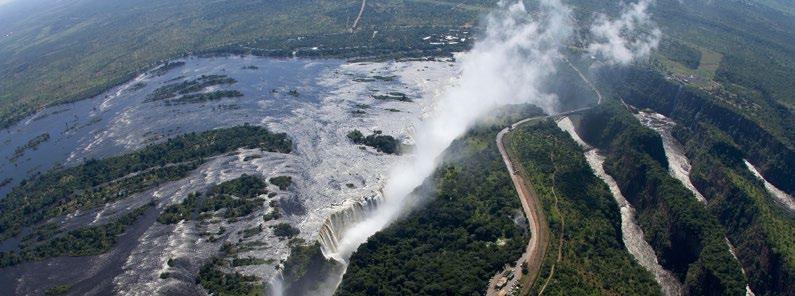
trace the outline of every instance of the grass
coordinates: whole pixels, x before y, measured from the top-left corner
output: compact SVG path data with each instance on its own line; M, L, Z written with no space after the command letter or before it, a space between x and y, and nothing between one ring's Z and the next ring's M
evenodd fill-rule
M723 58L722 54L704 47L695 46L701 53L701 58L697 69L691 69L662 55L657 55L657 56L663 64L666 70L673 72L673 73L687 77L692 76L701 78L703 79L694 81L693 84L704 87L708 86L715 81L715 75Z
M698 73L711 80L714 79L717 70L723 57L723 55L719 53L712 50L705 48L701 47L698 49L702 52L702 56L697 72Z

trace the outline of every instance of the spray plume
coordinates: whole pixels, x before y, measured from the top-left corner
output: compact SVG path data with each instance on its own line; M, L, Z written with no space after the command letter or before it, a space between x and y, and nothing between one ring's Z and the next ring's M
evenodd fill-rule
M588 52L593 56L603 59L606 64L613 64L626 65L637 59L647 57L659 44L662 34L651 19L650 15L647 11L653 0L642 0L624 7L620 16L614 20L610 20L605 14L597 14L596 19L590 29L594 42L588 45Z
M545 79L555 72L555 63L560 57L560 50L572 33L573 25L570 9L558 0L541 0L540 12L534 16L530 15L521 1L513 3L500 2L497 9L486 17L486 32L475 44L472 50L459 57L462 71L456 85L450 87L436 103L432 116L418 127L415 137L415 153L407 161L400 163L390 171L384 190L384 203L364 220L345 231L333 257L344 260L372 235L396 219L410 203L412 191L433 173L443 152L457 138L464 134L478 119L500 107L509 104L532 103L551 113L556 111L557 104L555 96L542 93L539 89Z
M540 0L538 12L531 15L521 0L508 2L504 0L498 3L498 7L485 18L485 32L469 52L462 54L459 59L462 71L457 83L449 88L438 100L431 117L420 125L415 136L415 155L391 169L385 186L383 203L363 220L344 231L334 254L326 254L336 259L346 261L354 251L372 235L384 228L399 217L401 213L413 204L412 193L436 169L440 157L455 139L461 136L481 118L504 105L530 103L542 108L547 114L555 114L558 106L557 96L539 91L547 78L556 72L556 63L561 57L561 50L571 38L574 28L571 9L559 0ZM620 16L613 20L602 14L598 14L590 29L594 42L587 46L588 51L603 63L625 65L637 59L647 57L658 44L661 34L647 12L652 0L641 0L624 8Z

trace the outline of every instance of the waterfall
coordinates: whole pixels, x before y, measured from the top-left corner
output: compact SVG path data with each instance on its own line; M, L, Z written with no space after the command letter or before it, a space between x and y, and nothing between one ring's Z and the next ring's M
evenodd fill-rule
M277 296L284 296L284 280L283 271L280 267L278 270L277 268L277 273L273 276L268 284L267 291L269 292L268 295Z
M343 235L350 227L363 220L381 204L383 198L382 195L375 195L353 203L343 210L336 212L326 219L319 233L319 240L323 254L327 258L334 259L341 262L347 259L341 257L338 253L338 247Z

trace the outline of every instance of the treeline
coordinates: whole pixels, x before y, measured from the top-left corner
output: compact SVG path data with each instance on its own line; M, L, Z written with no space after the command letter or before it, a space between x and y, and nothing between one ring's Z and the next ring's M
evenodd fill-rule
M674 135L683 145L692 165L691 180L708 201L707 209L723 224L728 238L734 245L737 256L744 268L752 289L756 295L795 295L795 226L792 216L775 203L774 198L767 193L763 185L746 167L743 161L744 153L727 135L708 123L702 123L697 130L679 126L674 131Z
M739 113L732 108L720 103L718 99L702 91L685 87L667 80L660 74L646 68L630 68L621 75L612 75L615 79L604 79L605 84L614 94L635 107L652 109L693 130L700 130L703 122L722 130L743 151L746 158L757 166L767 179L781 189L791 193L795 191L795 153L791 148L795 143L795 117L791 111L782 110L785 114L767 113L764 118L751 119ZM768 129L782 131L778 137L768 132ZM762 128L759 124L767 124L768 128Z
M0 267L4 267L18 264L24 262L40 260L51 257L66 256L82 256L97 255L106 252L115 244L117 240L126 230L130 226L153 205L150 204L136 209L107 224L74 230L63 234L52 237L40 238L45 241L38 241L27 244L23 243L18 251L9 251L0 253Z
M378 95L372 95L372 97L376 100L391 101L410 102L414 101L405 94L401 92L387 92L389 93Z
M549 119L534 125L528 124L511 132L505 144L517 167L537 194L548 221L550 234L546 254L542 267L530 293L537 294L551 273L551 266L555 265L554 272L543 292L554 295L661 295L661 290L651 274L638 264L628 252L622 238L620 211L605 183L595 175L587 163L579 146ZM558 247L562 250L563 258L557 263Z
M31 139L25 144L16 148L14 152L9 159L9 161L13 162L24 155L25 151L31 149L35 149L41 144L51 139L49 133L44 133L39 135Z
M202 103L210 101L214 101L219 100L225 98L235 98L244 96L244 94L239 91L235 90L218 90L213 92L190 94L184 95L176 99L166 101L166 105L170 106L184 104L189 104Z
M155 77L164 75L170 71L174 69L179 68L187 64L183 61L167 61L158 67L148 72L150 75L155 76Z
M265 296L265 290L260 279L255 276L247 276L237 272L228 273L224 271L231 268L229 261L218 258L214 258L201 267L196 282L206 289L211 295L236 296Z
M265 199L258 196L268 193L267 188L267 183L257 176L243 174L241 177L226 181L211 187L205 194L195 193L189 194L181 203L172 205L166 208L158 218L158 222L165 224L172 224L184 220L210 218L216 211L223 210L222 217L226 219L234 219L240 217L247 216L263 206Z
M437 57L450 57L452 53L464 51L470 48L472 44L471 34L462 33L469 30L456 26L425 26L397 27L380 27L377 34L373 34L372 30L304 36L304 38L284 37L269 37L250 42L221 46L199 52L200 56L212 56L233 54L275 57L343 58L367 58L390 59ZM462 38L466 40L456 39L457 43L453 44L446 42L432 42L436 40L422 40L429 35L438 38L449 34Z
M292 184L292 177L288 176L276 176L278 177L273 177L269 179L270 183L276 186L281 190L287 190Z
M322 253L320 245L317 241L310 244L301 239L294 239L289 242L290 248L290 254L288 258L284 263L282 272L284 279L283 283L284 287L284 295L310 295L317 294L323 283L331 276L338 274L342 271L343 265L331 259L327 259Z
M236 90L217 90L209 92L200 92L211 86L230 84L236 83L236 80L225 75L202 75L196 79L170 84L160 87L147 96L145 102L165 101L165 105L174 105L200 103L228 98L242 97L244 94Z
M229 152L239 148L259 148L267 151L286 153L291 151L292 143L284 133L272 133L265 128L252 126L239 126L200 133L191 133L174 138L158 144L154 144L132 153L100 160L90 160L79 166L47 172L31 180L22 182L0 201L0 239L6 239L18 233L22 227L32 225L46 219L73 212L78 209L86 209L125 197L131 194L155 187L163 182L181 178L208 157Z
M472 295L485 293L489 279L519 258L528 242L528 233L514 222L514 218L521 215L521 205L495 143L498 126L479 128L453 143L446 154L456 159L447 159L415 194L428 196L427 204L373 236L352 255L348 269L337 291L337 295Z
M741 267L733 257L724 239L724 231L716 218L709 213L681 183L669 176L660 136L643 126L621 105L615 102L608 102L584 113L581 124L581 134L586 141L606 152L605 170L616 180L622 192L637 211L637 219L644 232L645 238L653 248L662 266L671 271L683 282L687 293L693 295L744 295L746 279L742 272Z

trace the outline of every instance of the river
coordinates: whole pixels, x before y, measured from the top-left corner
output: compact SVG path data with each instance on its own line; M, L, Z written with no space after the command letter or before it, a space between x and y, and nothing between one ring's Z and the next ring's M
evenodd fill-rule
M558 127L565 131L580 145L587 151L584 154L589 165L596 175L606 183L620 209L621 217L621 222L622 238L629 253L635 258L638 263L652 274L661 287L664 295L671 296L683 295L683 290L682 285L670 271L664 269L659 263L655 253L651 246L645 241L643 231L637 223L635 219L635 210L622 194L618 185L614 179L604 171L604 166L605 157L599 153L598 149L593 148L581 139L577 133L572 122L569 117L564 117L558 121Z
M135 295L172 294L202 294L195 284L194 276L201 264L216 253L222 243L266 243L237 255L243 258L252 257L268 260L265 264L235 267L236 271L268 281L289 253L288 241L277 239L270 230L251 237L244 237L237 232L258 225L268 226L278 223L290 223L301 230L299 237L309 242L317 240L324 222L333 214L369 198L380 196L386 170L405 155L389 155L350 143L345 134L356 128L367 134L377 129L410 145L414 126L420 122L440 90L450 83L458 68L449 60L427 61L348 63L340 60L278 59L247 56L205 58L191 57L180 60L186 64L161 75L145 74L95 97L73 103L46 108L8 129L0 131L1 154L0 179L12 179L0 192L3 196L15 185L36 173L63 166L77 165L85 159L114 156L181 134L246 124L263 125L277 132L286 132L294 143L293 153L287 155L250 149L211 158L186 178L165 184L98 208L51 219L65 230L106 223L136 207L155 200L159 209L180 201L189 193L248 173L270 177L288 175L295 183L289 190L277 192L284 214L281 219L263 222L262 216L270 210L267 205L256 213L236 221L211 224L188 222L176 225L164 225L154 222L155 212L135 224L112 250L102 255L70 258L53 258L0 270L0 290L20 295L41 293L50 285L65 283L74 285L72 292L83 294L118 292ZM244 96L201 103L172 105L146 101L147 96L163 85L195 78L201 75L225 75L238 81L232 85L213 86L210 90L238 90ZM18 148L43 134L49 134L48 138L11 161ZM411 101L382 100L375 97L390 92L404 93ZM228 236L211 243L203 233L219 231L223 226ZM158 278L163 271L175 275L164 279ZM176 260L173 267L165 263L170 257ZM13 245L13 239L2 244Z

